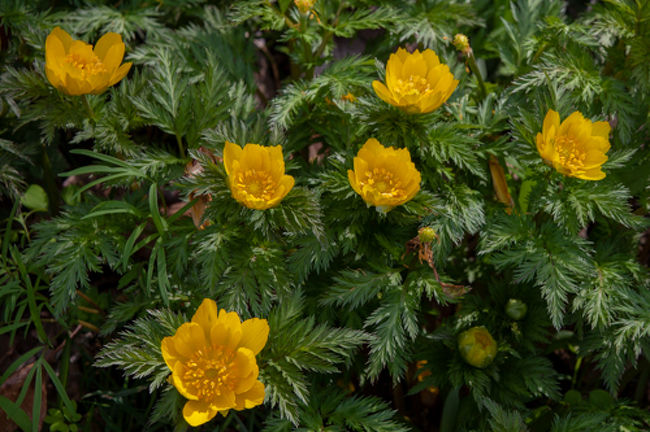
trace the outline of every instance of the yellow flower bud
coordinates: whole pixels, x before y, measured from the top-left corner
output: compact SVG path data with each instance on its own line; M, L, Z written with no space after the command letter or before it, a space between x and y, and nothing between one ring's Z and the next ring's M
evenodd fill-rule
M484 368L491 364L495 357L497 352L497 344L491 335L485 327L477 326L463 332L458 337L458 348L463 359L469 364L478 368Z
M437 235L434 229L430 227L423 227L419 229L418 233L418 237L421 243L430 243L437 238Z
M465 54L469 52L471 48L470 47L469 40L467 36L459 33L460 34L456 34L453 40L453 44L457 50Z
M492 178L494 188L497 198L502 203L508 207L507 211L509 215L512 211L513 201L509 192L503 168L492 154L489 160L489 166Z

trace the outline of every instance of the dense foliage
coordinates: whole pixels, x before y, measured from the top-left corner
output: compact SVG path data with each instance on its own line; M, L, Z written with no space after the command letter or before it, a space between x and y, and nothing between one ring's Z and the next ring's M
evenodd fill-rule
M208 431L554 431L641 431L650 429L650 299L648 215L650 211L650 0L569 1L551 0L283 0L45 1L0 0L0 348L0 430L186 430L184 403L161 352L161 342L190 320L205 297L244 319L268 319L268 341L255 360L266 393L263 405L218 416L198 428ZM45 40L56 26L92 45L108 32L121 34L131 71L112 86L118 70L94 87L100 94L65 94L65 69L57 69L56 88L46 76ZM609 149L602 179L572 176L540 157L538 138L550 109L563 120L577 110L592 122L608 122ZM388 147L407 150L421 180L419 189L390 209L369 204L350 185L355 156L371 137ZM373 90L373 81L396 85L386 73L386 62L399 49L432 49L458 82L448 100L421 101L418 110L403 110ZM235 194L223 158L227 141L242 147L247 143L281 147L286 173L275 173L291 188L264 210L248 209Z

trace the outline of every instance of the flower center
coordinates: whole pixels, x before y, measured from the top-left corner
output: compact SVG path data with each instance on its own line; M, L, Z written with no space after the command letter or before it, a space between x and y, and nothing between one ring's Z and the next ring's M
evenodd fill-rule
M234 367L232 363L234 356L233 352L225 348L220 346L197 351L190 360L185 363L185 372L182 379L185 384L194 391L200 400L209 400L216 396L221 395L224 390L232 390L234 387L234 382L230 378L230 372Z
M561 165L571 169L580 169L584 166L584 162L586 158L586 152L579 148L575 140L569 136L556 136L554 142L554 146L558 154L558 159Z
M106 68L96 55L92 54L89 56L82 56L77 53L71 53L66 56L65 61L80 71L83 78L107 72Z
M384 168L375 168L371 171L367 171L366 174L365 184L381 194L385 196L396 197L404 195L404 191L399 180L396 179L392 172L389 171Z
M397 79L395 88L394 90L398 93L403 96L424 95L428 94L432 92L429 83L426 78L416 75L411 75L407 80Z
M236 187L249 195L257 199L266 200L272 199L276 189L276 182L267 171L247 170L236 175Z

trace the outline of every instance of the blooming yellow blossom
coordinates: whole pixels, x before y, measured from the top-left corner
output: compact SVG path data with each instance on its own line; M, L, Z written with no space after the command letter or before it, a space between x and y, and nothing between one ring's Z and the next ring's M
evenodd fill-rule
M131 67L131 63L121 64L124 54L125 46L120 35L112 32L107 33L100 38L95 47L82 41L75 40L66 32L57 26L48 36L46 40L46 64L45 69L47 78L55 88L69 95L99 94L118 82L127 74Z
M255 144L246 144L243 149L238 145L227 141L223 153L224 163L232 196L236 200L248 208L262 210L277 206L294 186L294 177L285 174L285 166L281 146L265 147Z
M455 80L447 65L441 64L438 57L434 51L427 49L421 53L417 50L411 54L400 47L395 54L391 54L386 66L386 85L376 80L372 83L375 91L380 98L386 102L402 109L409 113L428 113L438 108L448 99L455 89L459 81Z
M385 148L375 138L369 138L353 160L355 170L348 170L348 179L353 189L370 205L376 206L378 211L387 212L396 206L406 203L419 191L421 178L420 173L412 162L408 149L394 149L393 147Z
M178 391L188 399L183 410L183 416L190 425L195 426L208 422L220 411L224 416L230 409L241 410L254 407L262 403L265 395L264 385L258 379L259 369L255 357L265 345L269 334L269 326L265 319L253 318L242 322L236 312L227 312L223 309L219 311L215 302L210 299L204 299L192 318L191 322L182 324L177 330L174 336L163 338L161 345L162 354L167 366L172 370L171 381Z
M544 119L542 132L537 134L536 141L538 152L547 164L551 165L561 174L586 180L599 180L604 178L605 174L601 169L602 164L608 160L606 153L610 148L609 135L611 128L608 122L592 122L577 111L573 113L561 123L559 114L553 110L549 110Z
M497 344L487 329L481 326L477 326L463 332L458 336L458 346L461 355L466 362L474 367L481 368L487 367L495 358L497 351Z

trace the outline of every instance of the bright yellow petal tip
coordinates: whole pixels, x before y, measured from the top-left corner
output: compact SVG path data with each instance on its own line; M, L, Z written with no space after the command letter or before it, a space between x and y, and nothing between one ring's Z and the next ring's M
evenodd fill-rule
M227 141L223 153L224 166L228 175L228 181L232 196L237 201L250 209L263 210L277 206L293 187L295 182L293 177L285 174L285 166L281 146L266 147L255 144L246 144L243 149L238 145Z
M386 84L374 80L372 84L377 96L386 102L409 113L429 113L440 107L451 95L457 86L459 81L455 79L448 66L440 63L438 57L434 51L427 49L422 52L415 50L412 54L400 47L397 52L390 56L386 66Z
M268 338L269 328L266 320L257 318L247 320L242 323L237 313L218 309L215 301L205 298L192 318L191 322L182 324L173 336L163 338L161 350L166 363L172 372L172 383L182 395L188 399L183 410L184 419L192 426L198 426L209 421L218 413L226 414L230 409L240 410L254 407L263 403L265 392L263 383L258 380L259 370L255 356L262 350Z
M72 39L70 35L58 26L47 37L45 47L46 66L45 67L46 75L51 84L60 91L69 95L99 94L118 82L128 73L132 63L126 63L121 65L125 50L125 46L120 35L110 32L101 37L94 48L90 45L84 42Z
M348 170L348 178L352 188L360 195L369 206L375 206L377 210L386 213L394 207L405 203L412 199L419 190L421 178L420 174L411 160L409 151L405 149L384 148L375 138L369 138L353 160L354 170Z
M609 158L605 155L610 148L609 138L610 126L607 122L592 122L577 111L561 122L559 114L553 110L549 110L544 119L542 130L536 137L537 150L544 161L555 168L561 174L586 180L601 180L606 176L601 167Z

